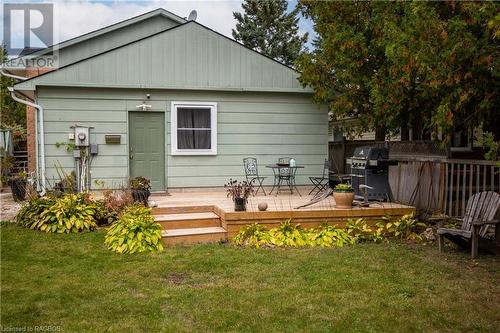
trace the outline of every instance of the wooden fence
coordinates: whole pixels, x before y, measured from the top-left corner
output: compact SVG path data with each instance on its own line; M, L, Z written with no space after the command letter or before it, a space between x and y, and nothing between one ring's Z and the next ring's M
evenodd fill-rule
M399 165L390 167L389 174L389 181L394 195L395 201L415 206L421 214L444 213L450 216L463 216L468 198L474 194L483 191L495 191L500 193L500 167L493 162L480 160L459 160L455 159L429 160L406 158L399 158Z

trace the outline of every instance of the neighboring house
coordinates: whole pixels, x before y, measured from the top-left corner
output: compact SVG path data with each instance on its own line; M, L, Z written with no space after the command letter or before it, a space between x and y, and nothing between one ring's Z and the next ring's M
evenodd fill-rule
M90 171L93 188L99 182L107 188L115 188L126 184L129 177L144 176L152 179L153 191L185 187L220 187L231 178L244 179L243 157L252 156L258 159L260 173L269 177L265 184L272 184L272 171L263 166L276 162L280 156L291 156L306 167L297 176L297 184L308 184L308 176L320 174L328 149L328 116L326 107L312 103L312 90L301 86L296 71L248 48L194 21L187 21L161 9L59 44L60 68L18 83L13 87L18 96L23 95L43 107L43 132L37 135L37 167L40 173L43 168L47 179L52 184L58 178L56 166L60 164L67 172L75 168L72 153L56 144L69 141L70 127L76 124L90 127L90 142L98 144L98 153L92 161Z

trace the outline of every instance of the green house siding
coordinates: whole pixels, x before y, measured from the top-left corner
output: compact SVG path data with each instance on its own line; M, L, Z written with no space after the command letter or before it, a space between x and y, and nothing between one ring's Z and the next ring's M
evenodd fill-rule
M246 91L279 91L310 92L310 89L303 88L297 80L298 75L296 71L251 50L197 23L191 21L171 29L57 70L17 84L15 90L34 90L38 86L61 86L166 89L225 90Z
M94 89L51 87L38 87L36 101L44 107L46 164L47 178L52 185L57 179L56 166L60 165L67 171L73 170L74 164L72 156L64 147L56 147L57 142L67 142L71 126L76 124L95 127L91 130L91 140L99 145L99 155L94 158L91 168L92 187L97 188L95 180L104 181L106 188L116 188L125 184L129 175L128 139L128 112L136 111L136 106L142 102L146 93L151 94L152 111L165 112L165 142L166 188L220 186L230 178L243 179L242 158L249 156L258 157L260 174L270 177L264 183L272 185L272 171L263 166L276 162L279 156L291 156L306 167L298 172L297 184L309 184L308 177L320 175L324 159L328 153L328 117L326 108L313 104L309 94L242 92L135 89ZM172 156L170 144L170 105L172 101L197 101L218 103L218 153L214 156ZM105 134L121 134L121 144L105 144Z
M88 33L62 42L48 48L30 54L29 58L36 56L42 56L56 50L58 60L57 64L59 68L104 52L144 38L165 30L187 22L186 20L178 16L160 8L108 26Z
M161 16L157 16L150 19L133 24L87 40L60 50L59 57L60 57L59 64L61 67L86 58L125 44L173 27L180 24Z

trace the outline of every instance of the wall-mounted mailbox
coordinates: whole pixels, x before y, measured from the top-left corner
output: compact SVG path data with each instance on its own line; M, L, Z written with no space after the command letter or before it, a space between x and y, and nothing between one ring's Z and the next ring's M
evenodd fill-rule
M121 142L121 135L105 135L105 143L108 144L120 144Z

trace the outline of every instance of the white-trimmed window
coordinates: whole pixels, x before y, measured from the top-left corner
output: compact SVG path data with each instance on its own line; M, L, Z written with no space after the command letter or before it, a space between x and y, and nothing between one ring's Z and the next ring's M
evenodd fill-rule
M217 103L211 102L171 102L171 149L172 155L217 155Z

